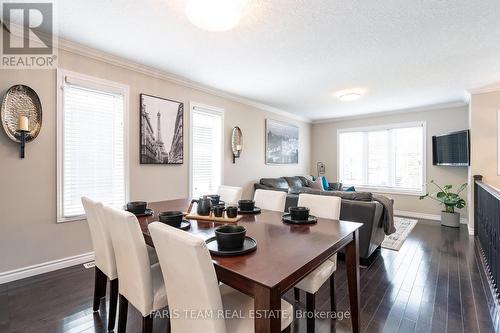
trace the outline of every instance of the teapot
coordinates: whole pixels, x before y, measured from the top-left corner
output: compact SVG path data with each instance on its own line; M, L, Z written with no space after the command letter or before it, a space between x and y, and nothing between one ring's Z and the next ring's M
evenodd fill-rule
M205 195L197 199L192 199L191 203L197 203L197 214L201 216L208 216L210 215L212 206L212 202L211 197Z

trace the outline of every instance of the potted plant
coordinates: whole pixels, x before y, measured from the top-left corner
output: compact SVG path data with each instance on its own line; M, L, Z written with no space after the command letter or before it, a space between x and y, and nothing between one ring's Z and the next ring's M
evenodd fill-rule
M459 227L460 221L460 214L457 212L455 212L455 208L460 209L466 207L466 201L458 195L467 187L467 184L462 184L458 189L458 191L454 192L452 191L453 185L446 185L442 187L437 184L433 179L430 183L435 185L439 190L439 191L433 194L428 193L419 197L420 201L421 200L427 197L431 198L439 202L445 206L445 210L441 212L441 224L446 226L455 227Z

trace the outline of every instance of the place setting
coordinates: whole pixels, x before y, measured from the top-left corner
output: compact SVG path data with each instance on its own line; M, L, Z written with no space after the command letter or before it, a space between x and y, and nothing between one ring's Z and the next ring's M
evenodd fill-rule
M239 200L238 203L238 214L247 215L256 214L260 214L261 212L261 208L255 206L255 201L253 200Z
M125 210L133 214L137 217L141 217L152 216L154 215L154 210L147 207L148 203L144 201L134 201L132 202L128 202L124 207Z
M206 240L207 247L212 255L219 256L235 256L247 254L256 250L257 246L257 241L253 238L249 236L246 236L246 228L238 225L223 225L215 229L215 236L212 237Z
M282 217L282 221L285 223L298 225L303 224L313 224L317 223L317 217L310 214L310 209L306 207L289 207L289 213L285 213Z

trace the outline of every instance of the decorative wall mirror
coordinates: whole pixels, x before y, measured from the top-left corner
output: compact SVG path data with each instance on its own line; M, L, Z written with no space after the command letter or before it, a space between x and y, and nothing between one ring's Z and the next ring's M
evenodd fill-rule
M233 156L233 163L235 163L235 159L240 157L240 156L242 149L242 133L240 128L236 126L232 129L231 140L231 145Z

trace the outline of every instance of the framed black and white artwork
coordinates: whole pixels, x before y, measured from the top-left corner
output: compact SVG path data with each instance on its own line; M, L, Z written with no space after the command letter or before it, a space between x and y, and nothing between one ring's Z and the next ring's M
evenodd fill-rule
M140 164L183 164L183 117L184 103L145 94L140 94Z
M266 164L273 165L277 165L298 164L299 138L299 127L290 124L269 119L266 119Z

